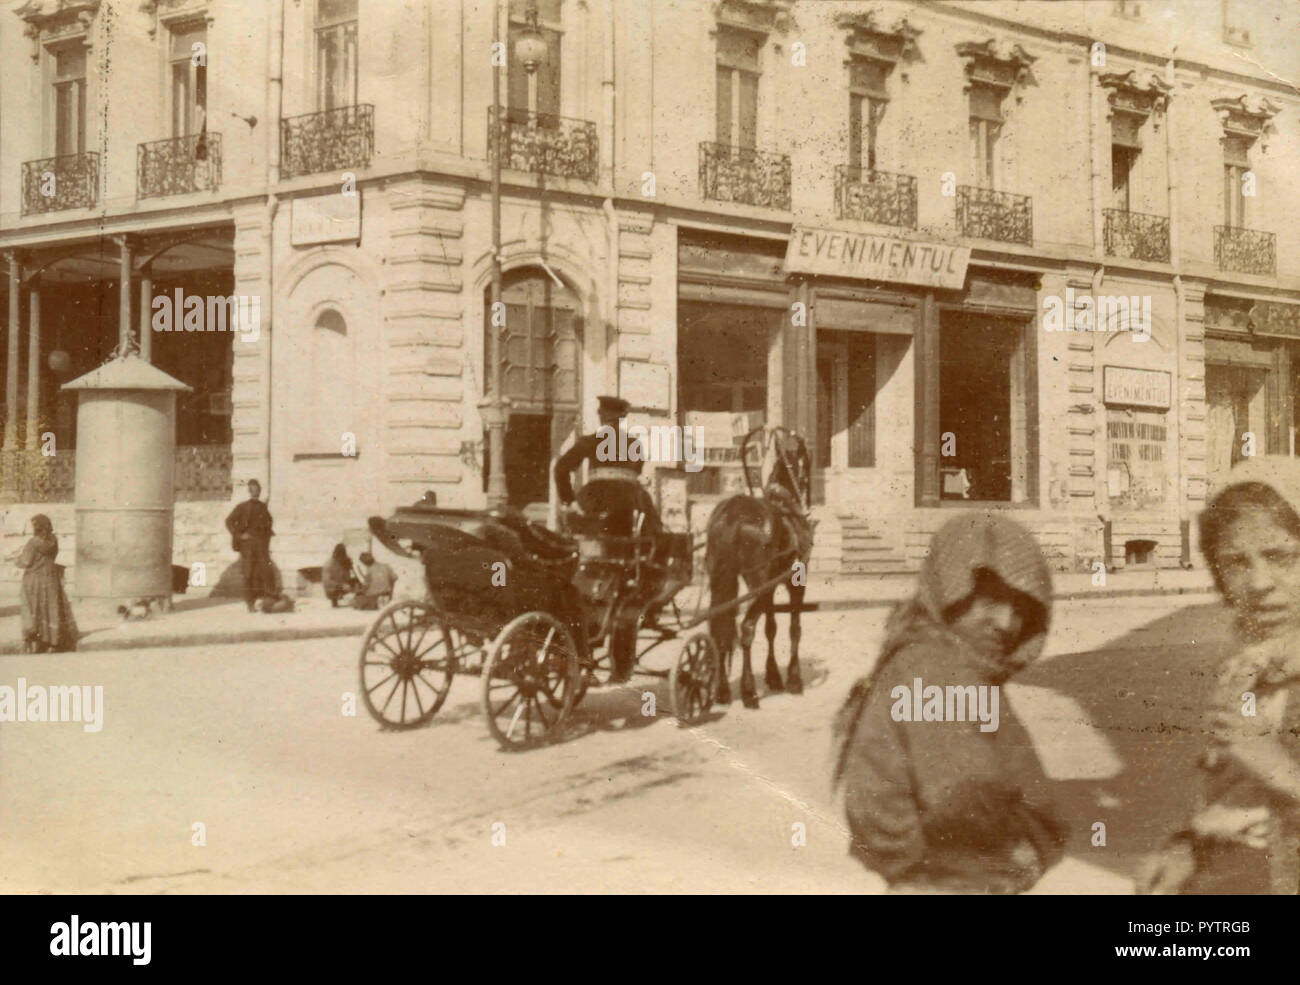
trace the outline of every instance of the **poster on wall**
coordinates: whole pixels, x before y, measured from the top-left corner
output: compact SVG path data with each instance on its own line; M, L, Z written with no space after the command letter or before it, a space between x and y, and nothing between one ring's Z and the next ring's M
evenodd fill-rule
M1163 504L1169 496L1170 477L1166 459L1168 428L1166 413L1147 410L1109 408L1107 412L1108 494L1113 506L1140 507Z

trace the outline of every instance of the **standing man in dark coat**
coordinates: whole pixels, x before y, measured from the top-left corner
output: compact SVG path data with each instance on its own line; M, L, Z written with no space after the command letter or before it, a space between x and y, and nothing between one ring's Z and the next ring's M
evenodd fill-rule
M274 581L270 568L269 541L274 534L271 515L265 504L260 501L261 486L257 479L248 481L249 499L235 507L225 521L232 536L232 548L240 554L245 597L249 612L254 611L257 599L271 595Z

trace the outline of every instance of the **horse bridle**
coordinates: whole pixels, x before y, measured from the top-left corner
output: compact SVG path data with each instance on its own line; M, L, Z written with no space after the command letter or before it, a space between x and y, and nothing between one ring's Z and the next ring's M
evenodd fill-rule
M762 426L751 430L742 441L741 462L749 495L757 496L746 459L751 440L757 433L764 436L758 467L760 484L762 480L761 470L763 458L774 445L780 468L784 468L791 481L797 488L793 489L805 518L811 513L811 477L806 466L809 460L805 442L802 437L780 425L769 428ZM797 471L785 454L785 446L788 441L798 445L803 454L799 456L801 468Z

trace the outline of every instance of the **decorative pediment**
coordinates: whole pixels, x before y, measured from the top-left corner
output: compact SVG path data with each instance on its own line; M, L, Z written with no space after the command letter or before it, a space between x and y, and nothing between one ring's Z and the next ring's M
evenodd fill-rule
M880 20L875 9L864 12L839 14L836 19L836 26L847 32L846 43L851 53L895 64L900 61L919 60L920 54L917 39L922 32L910 24L905 16L897 18L891 27L886 27Z
M32 61L39 60L42 45L78 38L86 39L92 27L100 5L100 0L29 0L13 12L27 23L24 33L32 42Z
M766 35L775 32L786 35L794 26L792 11L792 0L718 0L713 6L714 19L720 25L739 28Z
M1006 44L991 38L983 42L967 42L956 45L957 54L965 61L965 70L970 81L991 85L1007 91L1016 90L1019 99L1019 91L1023 86L1035 82L1030 68L1036 57L1029 54L1018 44Z
M1220 118L1225 134L1245 137L1252 141L1262 137L1261 146L1266 150L1268 137L1274 130L1272 120L1282 108L1263 96L1252 98L1244 94L1238 97L1225 97L1212 100L1211 105Z
M159 25L169 28L174 25L202 19L210 25L214 19L209 15L207 0L144 0L140 6L140 10L154 19L148 31L151 38L155 37Z
M1172 87L1157 75L1151 73L1144 81L1134 69L1125 73L1112 73L1099 76L1099 83L1109 91L1109 103L1113 110L1142 116L1144 119L1152 113L1164 113Z

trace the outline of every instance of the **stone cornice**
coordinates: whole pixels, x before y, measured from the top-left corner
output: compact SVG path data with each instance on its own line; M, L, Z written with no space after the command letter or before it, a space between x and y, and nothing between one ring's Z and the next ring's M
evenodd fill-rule
M968 83L982 83L994 86L1006 92L1015 91L1019 100L1023 86L1035 82L1031 69L1036 57L1027 53L1019 44L1001 42L991 38L982 42L966 42L955 45L957 55L964 60Z
M1135 69L1122 73L1101 74L1098 79L1100 85L1109 90L1109 103L1113 112L1124 112L1140 116L1145 120L1152 112L1163 114L1167 106L1172 87L1156 74L1151 73L1144 85Z
M785 35L794 28L791 0L718 0L713 5L714 20L721 26L737 27L765 35L774 32Z
M92 29L101 0L29 0L13 12L27 23L24 33L32 42L32 61L39 61L41 46L66 39L86 38Z
M149 29L149 37L155 37L159 25L169 27L176 24L202 19L210 26L214 20L209 12L207 0L145 0L140 5L140 10L150 16L153 21Z
M898 17L891 27L886 28L879 20L877 10L873 9L865 12L839 14L835 21L836 27L846 31L846 43L852 54L857 54L892 63L920 59L920 54L917 39L923 31L911 25L905 16Z
M1274 130L1272 120L1282 109L1266 97L1260 96L1252 98L1244 94L1237 97L1222 97L1211 101L1211 106L1219 117L1226 135L1244 136L1253 141L1258 138L1262 149L1267 150L1267 139Z

